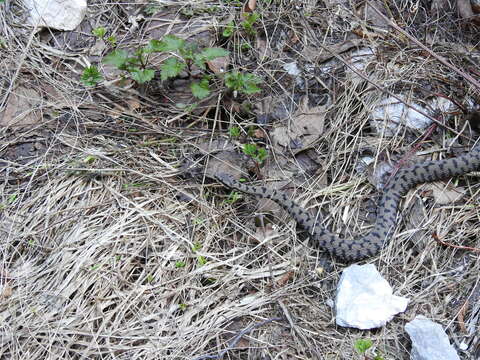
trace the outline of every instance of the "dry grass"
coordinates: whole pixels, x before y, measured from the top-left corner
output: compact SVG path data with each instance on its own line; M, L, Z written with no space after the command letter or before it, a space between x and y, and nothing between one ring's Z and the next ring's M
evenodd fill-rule
M54 51L22 25L21 10L0 11L5 56L0 57L0 112L19 85L29 86L42 95L31 113L41 119L31 126L5 127L0 131L0 196L1 278L0 325L0 357L7 359L135 359L354 359L354 339L369 338L386 359L408 359L410 345L403 326L420 313L442 324L453 342L472 344L464 359L474 359L473 348L479 340L480 264L478 252L437 243L431 233L450 244L480 249L479 176L466 177L450 186L465 188L465 195L458 203L435 206L421 186L408 194L402 204L402 216L395 235L379 257L371 259L400 295L411 298L409 308L382 328L369 332L336 327L331 304L344 263L327 264L320 250L297 234L293 220L280 214L273 220L275 227L254 227L255 201L247 196L231 205L222 186L180 170L218 159L229 162L216 151L205 151L205 144L225 135L218 123L240 121L238 115L220 101L217 111L189 116L158 101L152 93L105 88L86 90L78 81L82 60L71 51ZM392 138L372 133L367 120L373 106L385 95L336 60L328 72L296 44L287 56L263 61L246 61L241 53L233 54L233 62L265 77L263 96L291 96L293 84L287 81L282 66L294 58L306 68L317 65L317 71L309 73L310 94L333 97L324 133L309 150L318 162L315 177L295 188L295 195L306 207L321 208L322 224L353 238L369 228L365 208L376 191L356 169L361 153L371 153L379 164L388 158L399 159L425 134L402 129ZM438 92L464 105L478 100L480 91L410 43L398 32L385 37L363 39L376 51L362 71L379 87L392 93L403 92L413 103ZM262 27L268 34L270 50L295 34L300 45L315 49L333 46L350 34L347 19L357 19L348 7L325 9L306 1L298 13L292 3L279 1L263 10ZM478 46L473 54L461 53L453 44L472 42L472 30L462 30L453 10L433 22L425 20L423 7L406 13L407 1L400 1L391 9L397 20L402 20L406 31L422 39L433 30L439 52L459 68L478 59ZM436 149L447 148L447 139L460 134L460 144L473 145L461 138L476 136L461 121L460 111L448 117L449 132L438 127L432 136L436 143L424 141L421 146L433 157L444 156ZM102 12L98 22L120 30L126 23L127 6L98 2L89 6ZM266 168L297 168L300 161L287 151L277 154L273 145ZM141 28L138 35L121 35L133 42L142 40ZM125 99L134 100L141 105L132 109ZM224 5L224 15L239 11ZM197 21L209 19L209 14L193 17Z

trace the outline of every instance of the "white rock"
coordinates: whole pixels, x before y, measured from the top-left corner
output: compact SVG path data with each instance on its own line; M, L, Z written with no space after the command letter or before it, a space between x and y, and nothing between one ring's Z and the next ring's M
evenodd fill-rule
M386 280L382 277L373 264L361 265L351 265L343 271L342 275L337 288L336 305L336 321L337 325L362 329L369 329L382 326L388 321L392 319L394 315L405 310L409 302L409 299L392 295L392 289Z
M298 67L296 62L291 62L293 63L287 63L283 65L284 70L286 70L289 75L296 76L300 75L301 72L299 68Z
M405 329L412 341L411 360L461 360L454 348L450 344L449 340L441 325L434 322L421 315L415 317L415 319L405 325Z
M61 30L74 30L80 23L86 14L87 6L86 0L24 0L25 7L29 9L30 13L29 21L31 25L41 28L44 27Z
M403 95L397 95L401 101L393 97L388 97L381 100L374 107L369 117L372 125L375 127L377 132L383 133L387 136L392 136L396 133L398 126L403 124L408 127L414 129L424 129L430 125L432 121L426 116L418 112L429 113L428 109L419 105L403 100ZM405 105L404 102L410 103L410 106Z

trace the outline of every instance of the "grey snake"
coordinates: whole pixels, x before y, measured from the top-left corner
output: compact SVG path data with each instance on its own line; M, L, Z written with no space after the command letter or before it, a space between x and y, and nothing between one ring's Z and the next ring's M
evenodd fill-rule
M457 157L438 161L428 161L416 164L407 168L401 168L394 176L385 188L380 203L374 228L368 234L353 241L340 238L326 229L316 225L315 218L294 201L288 198L286 194L276 190L272 190L262 186L252 186L240 183L227 173L220 173L215 175L216 179L226 186L245 193L273 200L285 209L296 221L302 227L307 230L313 240L317 241L319 246L325 249L338 258L348 261L355 261L374 256L381 250L396 226L397 210L402 196L417 184L431 182L465 174L480 169L480 143L469 152Z

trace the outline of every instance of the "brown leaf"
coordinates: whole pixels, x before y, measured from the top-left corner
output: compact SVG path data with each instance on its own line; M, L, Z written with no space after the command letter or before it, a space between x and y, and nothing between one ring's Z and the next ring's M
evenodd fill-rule
M374 1L369 1L364 3L357 11L360 16L365 20L377 27L384 28L388 28L390 23L377 13L376 9L388 17L389 14L382 1L376 0L372 0Z
M243 8L243 12L247 13L251 13L255 10L256 6L256 0L247 0L245 3Z
M2 289L0 291L0 298L8 298L12 295L13 291L11 286L7 285L4 285Z
M460 17L467 21L470 21L478 25L480 25L480 16L474 14L470 0L457 0L457 6L458 12Z
M41 95L36 90L31 87L18 86L10 94L4 111L0 113L0 126L4 127L11 126L22 126L35 124L41 121L42 117L39 111L34 110L42 103Z
M230 63L230 59L229 55L224 57L220 57L206 62L210 70L216 74L224 73Z
M434 182L436 183L431 183L424 185L431 190L436 203L441 205L445 205L453 203L457 201L463 197L466 192L464 188L460 187L447 186L442 182Z

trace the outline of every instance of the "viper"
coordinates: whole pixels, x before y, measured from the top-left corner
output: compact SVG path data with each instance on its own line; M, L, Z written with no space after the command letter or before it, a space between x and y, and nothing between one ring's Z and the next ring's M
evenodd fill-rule
M313 240L317 242L319 246L327 250L333 255L346 261L355 261L374 256L381 250L395 229L398 207L402 196L406 194L410 189L418 184L436 181L465 174L480 169L480 143L470 151L460 156L438 161L428 161L416 164L410 167L400 169L394 176L384 190L377 213L377 218L374 228L366 235L353 240L349 239L343 239L317 224L315 218L293 200L289 199L285 193L270 189L263 186L254 186L241 183L233 178L229 173L219 173L215 175L216 179L228 187L245 193L273 200L285 209L296 221L302 227L308 232Z

